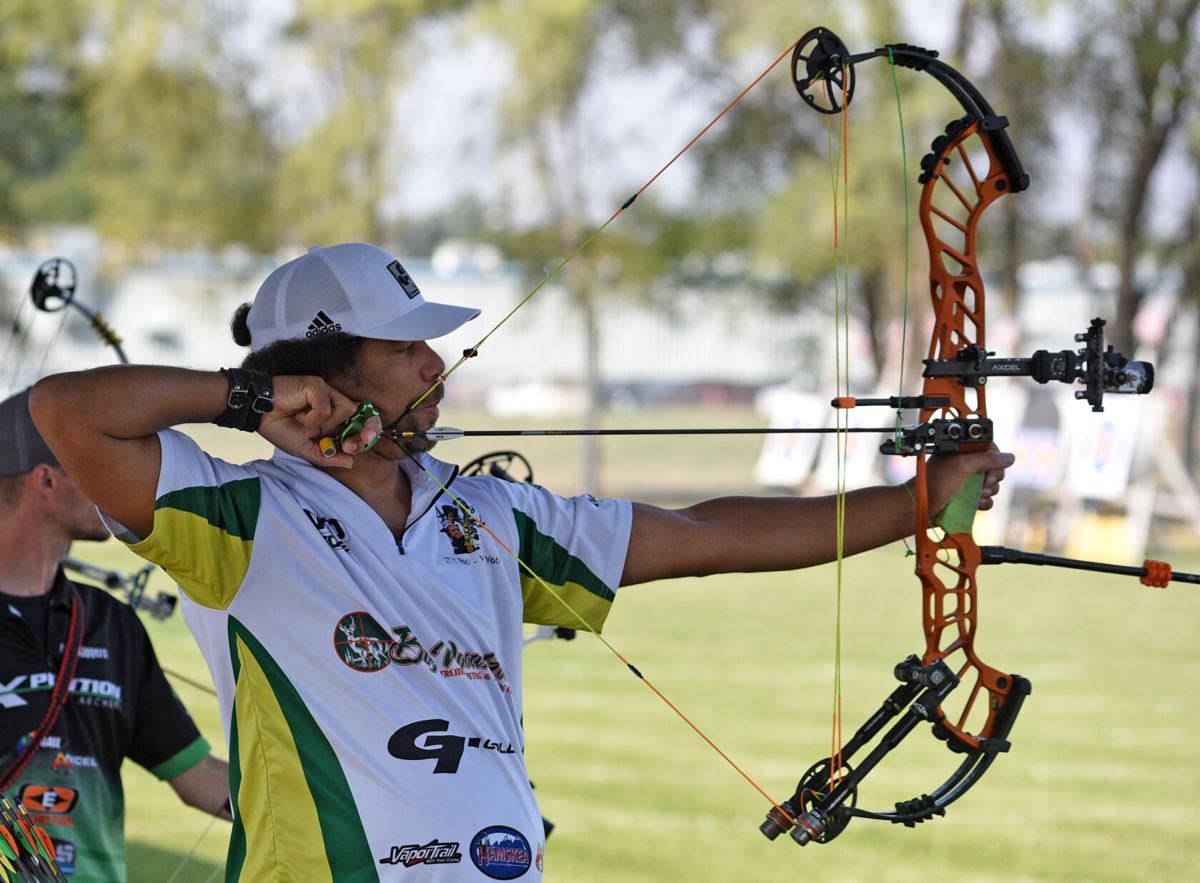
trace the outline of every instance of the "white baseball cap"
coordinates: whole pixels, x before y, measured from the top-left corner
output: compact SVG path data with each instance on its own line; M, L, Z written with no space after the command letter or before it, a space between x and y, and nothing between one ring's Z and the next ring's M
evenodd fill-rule
M397 259L385 250L367 243L346 243L325 248L317 247L275 269L260 286L246 320L255 351L281 340L310 338L333 332L386 340L427 340L445 335L479 315L481 310L425 301L418 287Z

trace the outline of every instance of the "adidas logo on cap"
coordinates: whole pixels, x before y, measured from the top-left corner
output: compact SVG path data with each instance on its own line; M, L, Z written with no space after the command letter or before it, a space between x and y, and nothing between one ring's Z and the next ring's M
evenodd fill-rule
M340 332L342 328L341 324L334 322L322 309L316 315L308 327L306 334L306 338L311 338L326 334Z

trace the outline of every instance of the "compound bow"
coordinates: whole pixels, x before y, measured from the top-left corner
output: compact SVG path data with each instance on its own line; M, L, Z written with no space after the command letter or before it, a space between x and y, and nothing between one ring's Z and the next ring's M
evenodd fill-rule
M940 515L930 512L927 458L935 454L986 449L992 444L993 428L987 413L985 385L992 376L1028 376L1039 382L1082 383L1075 396L1101 411L1104 393L1146 394L1154 382L1152 365L1130 361L1104 344L1104 320L1096 319L1076 339L1082 349L1034 353L1030 358L996 358L986 350L985 293L975 241L983 212L1000 197L1027 189L1030 180L1006 131L1008 123L964 76L937 58L936 52L900 43L852 55L836 34L818 27L801 38L792 55L792 81L807 105L824 114L844 113L854 96L856 64L877 58L933 76L959 102L966 114L948 124L921 161L919 216L928 246L933 319L917 427L900 430L880 448L884 454L915 457L915 568L922 587L924 651L897 663L894 674L901 684L837 753L810 766L791 797L770 811L760 829L770 840L789 830L796 843L830 842L856 817L914 826L939 814L971 788L1010 745L1009 736L1031 684L1026 678L986 664L975 651L978 584L976 570L985 559L970 530L980 484L973 481ZM857 789L867 774L921 722L931 723L934 736L963 758L943 784L888 811L870 811L857 807ZM848 761L892 724L863 760L852 766ZM1004 560L1004 550L990 550L990 562Z

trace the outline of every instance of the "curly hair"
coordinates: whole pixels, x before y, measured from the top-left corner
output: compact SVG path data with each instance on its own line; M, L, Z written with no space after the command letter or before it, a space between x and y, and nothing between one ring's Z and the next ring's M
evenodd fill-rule
M317 375L328 381L338 377L347 377L361 383L358 359L365 338L338 332L309 339L281 340L248 354L240 367L259 370L273 376L290 375ZM231 322L231 330L234 341L240 346L250 346L251 338L247 323L247 316L252 304L244 302L235 312Z

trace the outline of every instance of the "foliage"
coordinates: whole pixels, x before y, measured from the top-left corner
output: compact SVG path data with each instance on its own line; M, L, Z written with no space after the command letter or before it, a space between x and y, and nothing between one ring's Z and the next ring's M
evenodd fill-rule
M271 187L272 150L258 115L236 78L236 61L222 53L220 35L232 22L221 6L185 6L167 0L48 4L21 0L0 29L0 91L15 115L5 114L0 167L0 213L9 224L60 221L91 224L104 234L135 249L148 242L179 247L237 242L262 247L273 242Z

